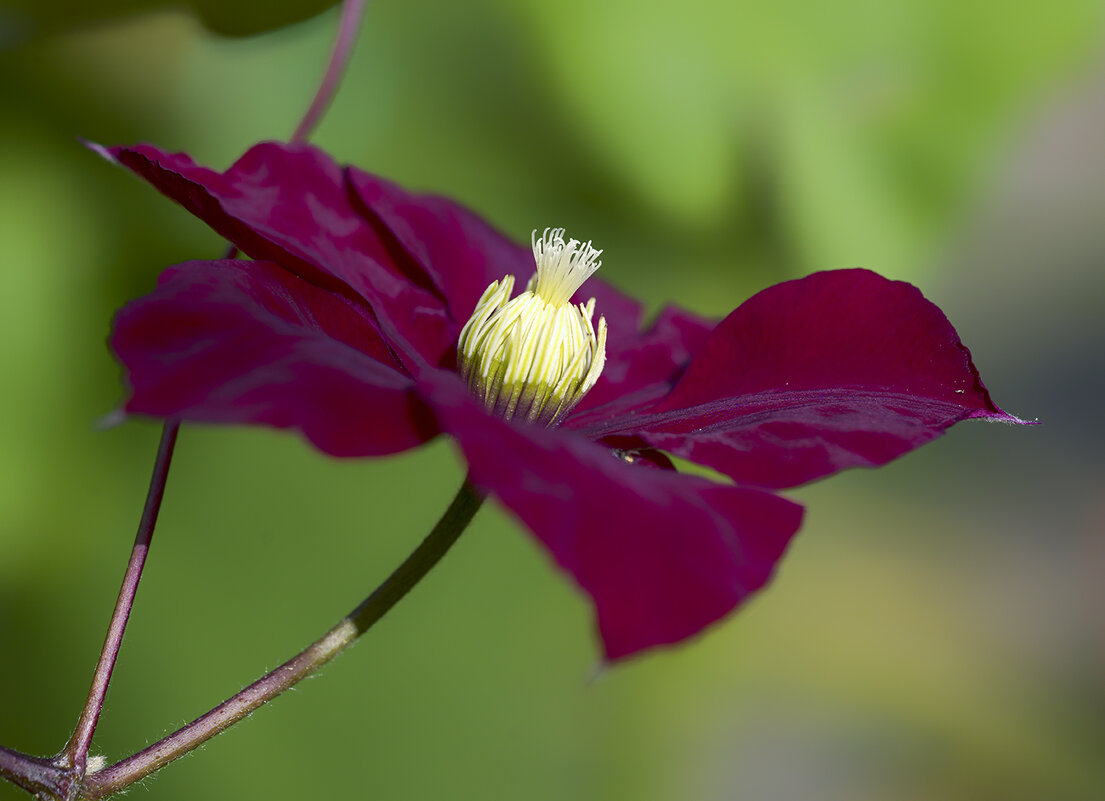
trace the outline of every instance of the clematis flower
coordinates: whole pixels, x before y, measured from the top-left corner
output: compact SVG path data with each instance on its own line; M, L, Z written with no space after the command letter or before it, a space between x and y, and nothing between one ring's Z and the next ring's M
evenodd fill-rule
M119 311L111 341L130 384L125 413L211 423L243 423L295 429L323 452L338 457L380 456L412 448L444 433L456 439L474 485L512 511L592 600L605 655L610 661L690 637L735 609L766 584L802 520L802 507L776 493L851 467L883 465L966 419L1023 422L996 407L950 322L915 287L862 270L824 272L764 289L716 324L671 306L644 327L641 305L589 274L599 252L547 230L530 250L508 240L471 212L444 198L416 195L362 170L339 166L317 148L267 143L255 146L223 173L148 146L95 149L145 179L233 243L252 260L192 261L165 269L155 290ZM729 483L679 473L665 453L691 460L729 477ZM512 289L533 277L544 259L556 275L511 299Z

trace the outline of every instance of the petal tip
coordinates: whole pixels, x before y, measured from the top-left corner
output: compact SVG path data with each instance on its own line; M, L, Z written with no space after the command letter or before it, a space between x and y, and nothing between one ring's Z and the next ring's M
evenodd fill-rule
M94 425L95 430L100 431L107 431L118 427L128 421L128 416L126 412L123 408L117 408L113 410L97 419Z
M1038 417L1031 420L1023 419L999 409L995 411L980 411L970 415L968 419L976 419L991 423L1001 423L1009 425L1037 425L1042 424Z
M608 658L604 657L592 667L587 678L587 684L592 686L597 684L605 679L614 665L614 662Z
M113 149L84 138L78 136L77 138L80 143L93 152L99 155L110 163L118 165L119 163Z

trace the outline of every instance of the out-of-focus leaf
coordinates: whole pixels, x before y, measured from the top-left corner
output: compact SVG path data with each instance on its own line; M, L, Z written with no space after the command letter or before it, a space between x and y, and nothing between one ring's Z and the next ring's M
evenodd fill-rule
M986 166L1003 128L1065 72L1078 65L1097 44L1101 12L1096 3L1078 0L1057 5L1035 0L1019 5L949 0L908 0L881 7L858 0L817 2L719 3L714 0L686 0L674 6L641 4L638 0L565 0L556 4L527 0L514 8L551 83L551 102L590 145L594 157L617 172L661 212L695 228L733 225L733 198L746 198L745 205L772 201L798 258L792 269L865 266L906 273L934 247ZM762 174L779 185L764 198L741 187Z
M197 12L206 26L214 32L226 35L240 36L255 34L305 20L337 4L337 0L269 0L263 4L240 0L228 2L224 0L189 0L188 5Z
M260 33L305 20L337 4L337 0L270 0L264 3L253 3L246 0L186 0L182 3L175 0L99 0L95 3L79 0L4 0L1 20L8 31L3 40L11 41L31 35L57 33L96 23L113 20L131 14L186 6L212 31L227 36L246 36Z

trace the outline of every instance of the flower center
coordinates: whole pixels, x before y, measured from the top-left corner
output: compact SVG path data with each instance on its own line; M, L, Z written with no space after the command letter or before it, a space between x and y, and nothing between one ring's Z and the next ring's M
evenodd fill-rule
M601 251L572 238L565 242L563 229L546 229L539 239L535 230L531 238L536 270L523 292L511 300L515 277L510 274L488 286L458 338L458 367L469 388L494 413L506 419L518 419L552 426L565 416L595 384L605 364L606 322L600 315L597 326L593 325L595 298L577 306L569 300L582 283L601 266Z

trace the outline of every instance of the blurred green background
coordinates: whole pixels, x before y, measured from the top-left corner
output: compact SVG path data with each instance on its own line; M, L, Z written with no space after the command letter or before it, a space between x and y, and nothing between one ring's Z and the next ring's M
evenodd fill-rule
M604 248L605 277L656 306L668 299L719 316L765 285L822 268L865 266L918 283L958 326L999 405L1045 424L1031 430L972 424L882 470L851 472L791 494L809 505L806 525L768 592L698 640L594 676L597 654L586 603L506 514L489 507L436 573L354 649L307 683L135 792L159 799L325 797L669 801L1098 801L1105 796L1105 426L1099 413L1105 382L1105 40L1100 3L922 0L749 3L604 0L382 0L370 5L347 81L314 140L343 160L465 201L522 240L532 228L558 224ZM89 23L92 15L143 4L0 3L0 743L39 755L60 749L81 705L140 512L160 428L144 421L101 433L94 424L121 399L118 370L104 344L113 309L151 288L162 266L221 252L218 237L150 189L79 147L76 136L114 144L147 140L223 167L258 139L287 137L310 99L329 51L336 11L251 37L222 38L185 10L152 10ZM182 432L157 537L94 749L114 761L157 739L282 661L352 607L429 530L463 473L447 442L386 461L329 462L289 434L187 426ZM289 0L264 18L249 3L199 4L222 9L221 31L261 30L321 6ZM0 800L23 796L0 784Z

